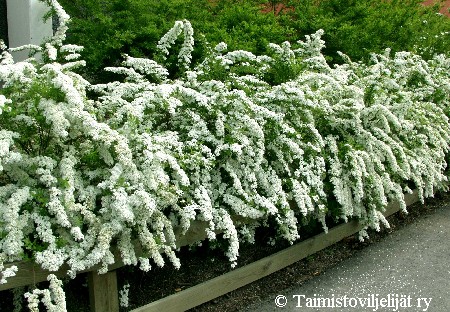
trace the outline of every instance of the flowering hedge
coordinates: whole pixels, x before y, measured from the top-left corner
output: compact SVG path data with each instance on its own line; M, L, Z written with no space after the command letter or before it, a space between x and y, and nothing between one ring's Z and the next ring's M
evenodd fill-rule
M421 200L446 186L446 156L449 150L450 128L448 121L450 90L450 59L438 54L430 62L408 52L374 54L370 65L353 62L344 55L345 65L330 67L321 53L324 44L321 30L292 46L288 43L270 45L271 54L258 56L246 51L228 51L224 42L214 47L200 65L192 67L193 31L189 21L179 21L158 43L160 61L124 56L123 66L105 69L123 75L123 80L94 86L73 71L84 63L78 59L81 47L63 44L68 17L56 0L50 0L61 22L54 38L41 47L33 47L43 57L15 63L7 50L2 52L0 74L3 86L0 92L0 269L3 283L17 268L4 269L5 263L30 259L49 271L56 271L66 262L69 266L69 276L101 264L101 274L115 261L112 250L118 247L122 262L148 271L153 263L161 267L167 258L175 267L181 266L176 254L175 228L181 228L185 234L194 219L209 223L206 233L211 241L219 230L229 242L226 252L233 266L237 260L240 240L253 240L256 226L275 225L279 237L293 242L299 238L301 219L317 219L327 229L325 217L344 221L355 217L368 228L380 229L381 224L389 226L381 213L389 200L398 200L406 211L403 194L417 187ZM30 309L37 311L39 296L48 309L65 310L64 294L57 279L50 274L50 290L36 290L27 294ZM176 42L182 42L177 55L180 79L170 79L164 61ZM249 226L232 220L235 215L254 220ZM142 249L143 255L136 255L137 248Z

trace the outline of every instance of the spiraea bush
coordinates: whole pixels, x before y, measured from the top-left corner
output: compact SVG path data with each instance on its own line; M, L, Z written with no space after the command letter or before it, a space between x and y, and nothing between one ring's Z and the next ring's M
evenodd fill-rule
M7 49L2 52L0 67L0 174L0 272L3 284L18 268L3 266L9 262L29 260L50 271L57 271L65 262L69 267L69 277L99 264L101 274L114 262L113 250L117 248L124 263L148 271L152 265L163 266L167 260L178 268L175 228L181 228L181 236L188 231L193 220L207 221L206 235L214 241L219 230L228 242L225 252L233 266L237 262L241 240L253 241L257 226L274 226L277 238L295 242L301 235L301 221L316 220L327 230L327 218L343 221L356 217L367 229L389 226L382 213L389 200L398 200L405 211L404 193L416 187L422 200L440 189L446 189L446 158L449 149L450 129L448 119L450 92L450 58L439 54L428 60L410 52L372 54L370 63L354 62L343 54L344 64L330 67L322 53L325 43L320 30L295 43L268 44L267 54L259 55L243 50L229 50L224 42L209 49L204 58L193 64L194 39L192 26L187 20L179 21L157 42L154 60L124 55L122 64L104 69L123 78L103 84L92 84L76 73L76 68L85 64L79 58L82 47L64 43L68 17L56 0L50 3L59 18L60 26L54 37L41 47L34 47L43 57L15 63ZM66 311L61 282L49 274L50 288L26 293L30 310L37 311L40 301L51 311ZM167 67L168 62L178 73L174 78Z

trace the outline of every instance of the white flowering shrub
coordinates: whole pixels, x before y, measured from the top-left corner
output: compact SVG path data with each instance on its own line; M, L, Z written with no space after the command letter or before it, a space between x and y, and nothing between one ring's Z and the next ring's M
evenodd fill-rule
M60 25L55 37L41 47L32 47L44 57L15 63L7 50L3 49L0 66L0 188L0 283L16 273L17 267L4 268L5 263L30 259L49 271L56 271L66 262L70 277L98 265L102 274L116 261L112 252L117 248L123 263L149 271L152 264L163 266L166 258L178 269L176 228L184 236L194 219L208 222L207 237L213 241L219 231L228 242L226 253L234 266L238 257L240 239L253 241L256 226L275 226L279 237L293 242L299 238L301 220L319 220L327 231L326 218L346 221L355 217L368 227L376 229L388 224L382 214L389 200L398 200L406 210L403 194L417 188L422 199L445 187L450 128L448 121L450 90L450 60L441 55L427 62L412 53L373 55L373 63L369 65L353 62L343 55L347 62L331 69L320 52L324 46L321 30L293 46L270 44L271 54L258 56L246 51L228 51L225 43L218 44L200 65L192 67L193 31L189 21L178 22L157 44L163 56L160 61L124 56L123 66L105 69L124 76L124 80L93 86L74 71L84 64L78 58L81 47L64 44L67 16L56 1L49 1L59 16ZM49 310L66 310L58 279L50 274L50 291L37 290L27 294L30 309L36 309L40 299ZM183 39L177 58L181 76L172 80L163 60L180 35Z

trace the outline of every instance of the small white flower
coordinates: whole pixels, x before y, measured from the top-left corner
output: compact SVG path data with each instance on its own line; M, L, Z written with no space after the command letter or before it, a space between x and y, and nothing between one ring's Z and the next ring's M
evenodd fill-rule
M128 284L124 284L122 289L120 290L119 291L119 303L121 307L125 307L125 308L129 306L129 297L128 299L130 285L127 283Z

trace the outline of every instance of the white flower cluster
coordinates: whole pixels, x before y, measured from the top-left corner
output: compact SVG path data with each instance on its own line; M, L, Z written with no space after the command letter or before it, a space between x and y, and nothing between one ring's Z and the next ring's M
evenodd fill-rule
M179 52L178 57L178 63L182 69L188 69L192 59L192 53L194 49L194 38L193 36L194 32L192 27L189 21L186 20L182 21L177 21L172 29L167 32L159 41L157 47L163 54L163 58L166 59L169 54L169 50L175 43L179 36L183 33L184 41Z
M5 269L3 264L1 264L0 269L1 278L0 280L0 284L4 284L7 283L7 278L9 278L15 276L15 275L18 270L17 266L13 266L6 268Z
M176 227L185 235L194 219L207 222L206 236L211 240L217 239L219 231L228 242L226 254L234 266L238 257L240 237L251 242L257 226L275 226L280 238L293 242L300 237L300 225L314 218L327 230L326 218L341 219L358 218L365 226L377 229L388 225L381 213L389 200L399 200L405 210L403 193L417 187L422 199L445 187L450 128L448 121L450 92L450 59L440 55L427 62L410 53L375 55L370 65L351 62L331 69L320 52L324 45L320 31L310 36L295 49L289 44L271 45L273 56L257 56L245 51L226 52L226 45L221 44L200 64L192 68L193 32L188 21L178 22L159 42L159 49L166 55L181 33L185 35L178 59L186 74L173 81L163 62L126 56L123 66L108 69L125 75L125 80L92 86L72 70L83 63L77 59L80 47L62 44L66 19L56 1L52 1L62 23L57 38L42 46L46 60L15 63L7 52L3 52L0 67L0 80L4 83L0 98L0 264L2 280L13 275L14 268L4 270L4 263L20 260L25 253L44 268L55 271L67 262L70 276L99 265L101 274L118 259L114 255L116 249L122 261L148 271L153 263L162 267L167 259L178 268ZM35 309L40 295L48 309L63 309L62 298L56 278L50 277L52 292L38 290L28 295L30 309ZM296 75L275 84L273 78L281 69ZM66 55L64 65L55 62L55 54ZM87 89L98 93L94 100L87 96ZM243 219L250 223L239 231Z
M31 312L39 312L39 303L42 302L47 310L47 311L52 312L67 312L66 305L65 294L62 286L62 282L56 278L56 276L52 274L48 275L49 287L50 288L41 290L39 289L34 289L32 293L28 292L24 294L25 297L28 301L28 307Z
M129 292L130 284L126 283L123 287L119 292L119 298L120 306L125 308L129 306Z

